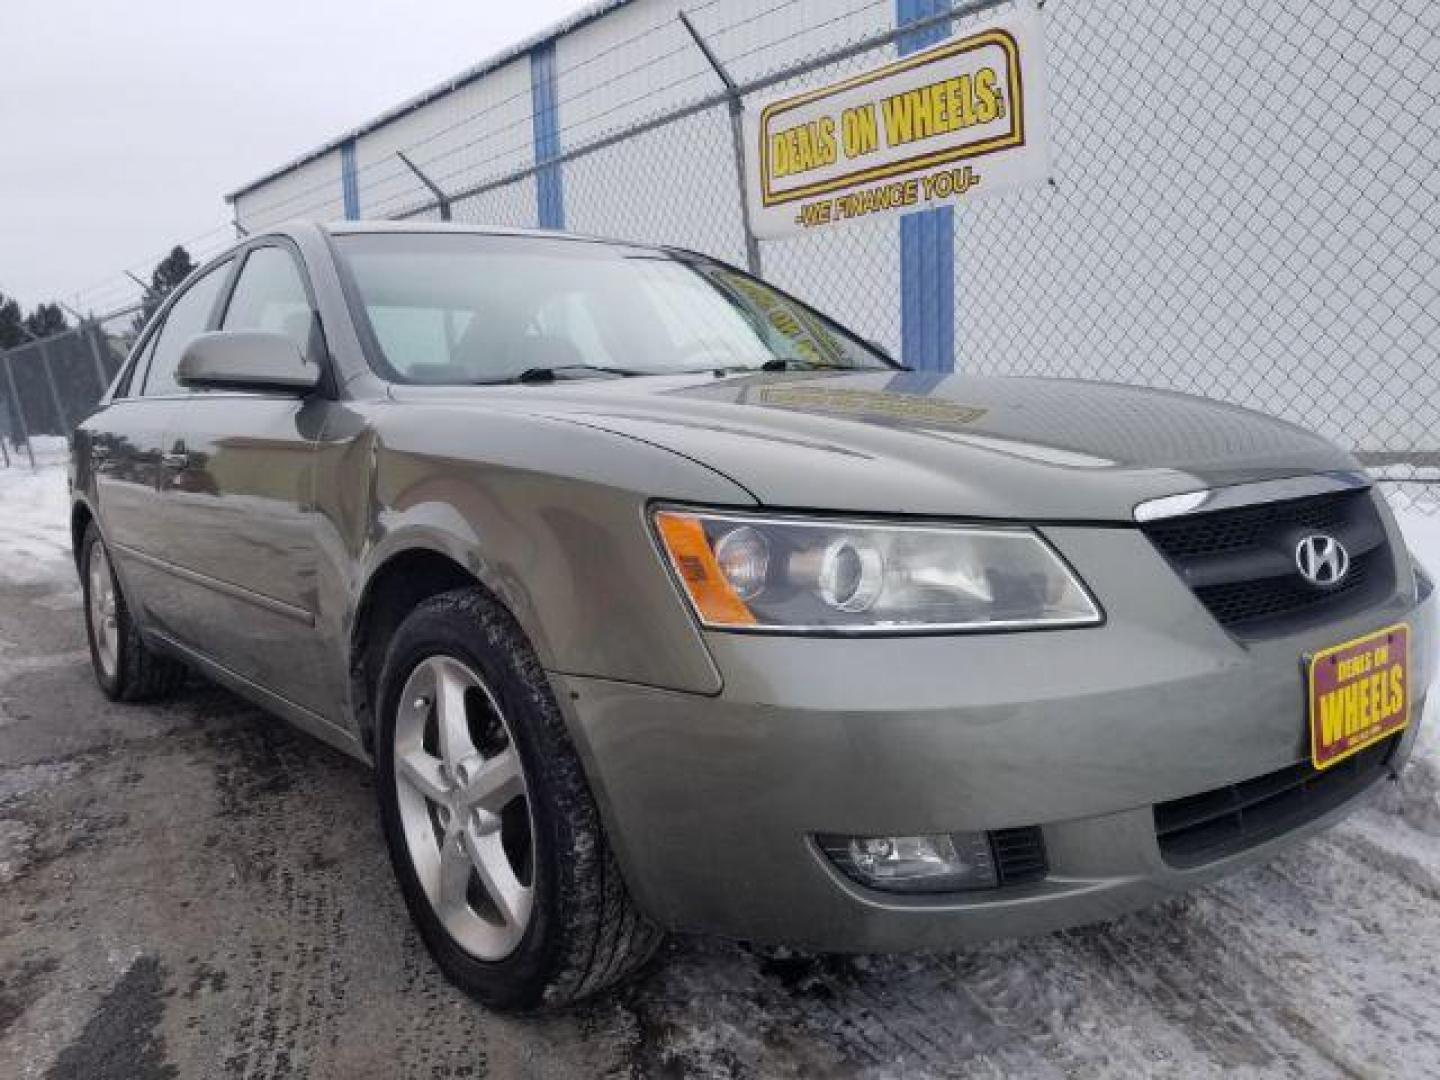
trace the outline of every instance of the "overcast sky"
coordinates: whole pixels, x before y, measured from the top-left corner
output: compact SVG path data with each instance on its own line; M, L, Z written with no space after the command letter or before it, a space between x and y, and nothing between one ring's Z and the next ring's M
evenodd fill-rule
M223 194L586 6L581 0L435 0L372 2L363 0L0 0L0 290L27 305L86 292L90 304L104 304L107 285L132 267L146 277L157 253L230 221Z

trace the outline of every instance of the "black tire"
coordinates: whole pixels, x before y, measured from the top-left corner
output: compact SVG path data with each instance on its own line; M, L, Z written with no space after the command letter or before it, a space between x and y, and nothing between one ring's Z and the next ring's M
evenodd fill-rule
M425 944L444 974L467 994L493 1009L520 1011L560 1007L611 986L643 966L662 941L662 932L634 906L604 834L599 812L542 667L513 617L481 588L466 588L438 595L421 603L401 624L390 643L381 675L375 738L378 798L387 847L405 902ZM523 936L507 957L484 961L464 949L446 928L424 892L405 838L395 768L395 733L401 693L417 666L438 656L461 662L483 678L502 710L525 775L533 836L533 903Z
M145 642L136 626L98 528L91 522L86 529L79 562L87 640L96 681L105 695L113 701L136 703L156 701L172 695L188 679L188 670L183 664L154 650ZM92 601L91 564L97 553L103 551L114 600L115 659L109 671L102 662Z

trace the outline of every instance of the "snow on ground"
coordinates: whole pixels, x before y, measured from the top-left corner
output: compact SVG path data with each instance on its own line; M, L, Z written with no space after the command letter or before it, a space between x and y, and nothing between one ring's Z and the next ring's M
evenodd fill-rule
M875 1078L972 1076L1440 1076L1440 809L1440 719L1433 709L1403 784L1387 788L1340 826L1276 859L1185 897L1105 925L931 956L839 958L756 954L725 942L678 938L641 985L596 1003L579 1015L594 1039L634 1038L641 1074L718 1077L840 1075ZM0 472L0 580L21 586L11 594L29 596L37 585L74 591L75 573L69 556L63 446L48 440L36 447L42 468L32 474L24 460ZM1411 497L1398 512L1407 539L1423 563L1440 574L1440 497L1427 506ZM0 882L19 869L12 853L33 846L21 833L0 833ZM540 1055L554 1023L534 1020ZM314 950L344 949L340 939L306 944ZM10 650L0 641L0 676Z
M68 498L65 467L67 453L65 440L57 437L37 437L32 442L38 469L31 471L25 450L10 449L11 467L0 466L0 578L15 583L41 582L74 575L68 528Z

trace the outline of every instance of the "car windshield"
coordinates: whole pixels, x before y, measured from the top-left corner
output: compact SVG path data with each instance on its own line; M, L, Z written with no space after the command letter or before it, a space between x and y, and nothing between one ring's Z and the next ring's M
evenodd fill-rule
M397 382L447 385L557 378L671 374L685 372L828 368L875 369L895 366L879 351L806 306L746 274L709 261L645 249L559 239L423 232L338 235L335 242L355 291L382 375Z

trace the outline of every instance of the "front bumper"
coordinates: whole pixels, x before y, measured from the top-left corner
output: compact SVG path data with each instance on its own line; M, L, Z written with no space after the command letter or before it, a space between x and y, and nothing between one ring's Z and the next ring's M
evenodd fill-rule
M725 689L712 698L590 678L552 675L605 818L610 839L637 902L663 926L834 952L930 949L1106 919L1272 855L1279 847L1323 828L1349 809L1350 803L1241 852L1186 870L1167 865L1156 838L1153 805L1270 773L1308 758L1301 656L1403 619L1413 626L1413 721L1388 764L1392 774L1409 756L1432 675L1434 598L1419 607L1398 592L1380 607L1301 635L1243 645L1221 630L1137 530L1070 527L1045 530L1109 608L1102 627L1043 633L854 640L707 635ZM812 842L815 834L902 835L1032 827L1042 826L1050 867L1044 880L984 892L908 897L867 890L842 876Z

